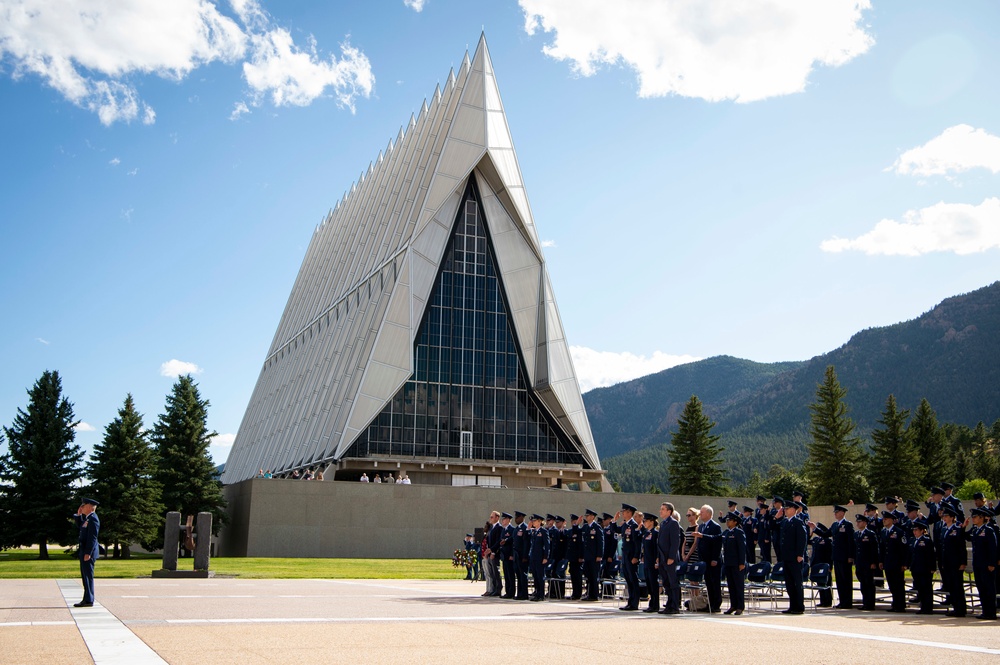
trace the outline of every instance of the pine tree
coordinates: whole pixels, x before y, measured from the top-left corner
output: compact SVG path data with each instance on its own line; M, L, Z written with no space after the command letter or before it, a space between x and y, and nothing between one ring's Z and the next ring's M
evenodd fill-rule
M167 398L165 412L160 415L151 436L156 452L156 470L154 478L161 487L161 498L165 511L179 511L183 520L189 515L205 512L213 512L213 532L217 531L227 520L221 482L215 476L215 468L209 455L210 440L217 434L208 430L207 419L208 401L201 399L197 386L189 374L178 379ZM158 545L162 534L153 543Z
M692 495L719 496L726 493L728 478L724 472L723 460L721 454L724 449L718 445L719 436L710 434L715 424L703 413L702 404L696 396L692 396L686 405L682 414L678 420L679 430L672 434L671 448L668 452L668 471L671 493Z
M160 487L153 479L154 455L143 427L142 415L136 411L132 396L128 394L117 418L107 425L102 443L96 445L87 467L92 492L101 503L101 541L114 546L114 557L129 557L129 545L133 543L149 543L155 540L162 523L163 506L159 503Z
M955 460L944 431L940 428L934 411L925 397L918 407L907 429L919 454L920 464L923 470L923 475L921 479L922 495L926 495L928 490L943 480L956 477Z
M905 423L910 414L908 409L899 410L894 396L890 394L879 422L883 427L871 431L874 442L868 479L876 497L900 497L904 499L923 499L927 492L922 486L924 470L920 463L920 454Z
M28 392L29 402L26 412L19 408L11 427L5 429L9 450L0 464L1 480L4 486L3 509L5 519L0 537L0 547L14 547L39 544L39 559L48 559L48 542L65 545L74 541L71 517L78 505L73 484L79 479L84 452L74 443L76 422L72 404L62 394L61 380L57 371L45 371Z
M861 445L861 441L855 434L855 424L848 414L848 408L844 401L847 390L840 385L833 365L827 367L824 380L817 388L817 402L810 405L812 442L807 445L808 457L803 467L803 474L812 487L811 501L817 505L827 505L849 500L866 501L870 498L870 491L864 475L866 463L866 454Z

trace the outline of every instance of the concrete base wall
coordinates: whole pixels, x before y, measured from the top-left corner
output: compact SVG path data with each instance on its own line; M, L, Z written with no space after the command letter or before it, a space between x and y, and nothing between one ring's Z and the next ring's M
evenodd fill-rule
M614 514L624 502L657 514L662 501L671 501L679 511L709 503L717 512L726 510L726 498L659 495L425 485L391 485L351 482L323 482L273 479L252 479L224 487L232 522L220 534L217 550L220 556L278 557L419 558L446 558L461 546L465 534L483 526L492 510L561 514L568 519L571 513L582 514L587 509ZM734 498L742 505L756 505L746 498Z

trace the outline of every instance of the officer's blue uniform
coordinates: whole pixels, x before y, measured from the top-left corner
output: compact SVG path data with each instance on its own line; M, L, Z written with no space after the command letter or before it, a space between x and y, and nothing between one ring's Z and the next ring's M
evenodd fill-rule
M952 610L948 612L948 616L964 617L967 613L967 609L964 580L964 568L968 563L965 534L958 523L953 523L950 527L944 526L942 530L942 565L941 570L942 580L951 602Z
M799 614L804 613L804 600L802 562L806 560L807 526L799 519L786 517L781 522L781 543L780 548L781 560L784 565L785 586L789 599L789 607L784 613Z
M621 609L631 610L638 610L640 591L638 575L638 561L641 556L641 539L639 526L632 517L627 522L623 523L620 528L622 550L621 555L621 567L628 594L627 605Z
M504 528L498 520L491 528L487 537L487 546L491 554L492 559L487 567L487 572L491 578L491 593L488 595L496 597L501 596L503 589L503 583L501 573L504 558L501 551L501 542L503 538Z
M882 567L885 579L892 597L891 605L888 611L893 612L905 612L906 603L904 574L908 561L909 550L907 535L894 522L891 527L883 529L881 533L882 543ZM884 515L893 515L889 511Z
M500 545L500 551L502 556L503 584L505 591L502 597L509 599L515 598L515 591L516 587L515 582L514 553L513 540L515 529L513 523L509 523L503 530L502 539Z
M529 544L529 563L534 585L534 593L530 600L539 601L544 600L544 585L545 565L548 559L550 551L549 530L543 527L538 527L530 531Z
M94 512L86 516L80 515L74 515L79 531L78 551L83 589L83 598L80 605L91 605L95 602L94 583L94 568L95 562L99 555L99 548L98 539L100 527L100 521L95 511ZM89 555L89 560L84 560L84 555Z
M926 532L926 524L921 521L917 521L924 527L924 532L919 537L913 538L910 542L910 571L920 604L919 614L933 614L933 575L936 568L936 554L930 538Z
M785 520L783 511L783 507L780 511L773 508L769 511L769 518L771 533L771 547L774 552L775 560L779 562L783 561L781 549L782 526Z
M759 547L761 561L771 562L771 527L770 512L765 503L759 504L755 513L756 525L756 541Z
M594 514L595 520L583 526L583 555L584 561L583 570L587 580L587 601L598 601L600 597L601 562L604 554L604 531L596 519L596 514Z
M863 527L859 524L855 534L855 567L862 596L862 610L873 611L875 607L875 573L881 559L880 550L880 539L872 524L864 516L858 515L861 519L855 521L863 521Z
M619 570L617 554L619 539L619 532L616 524L612 521L607 526L603 528L604 538L604 548L602 572L602 577L606 579L613 579L617 577ZM604 519L612 517L605 512Z
M530 526L524 520L515 526L513 539L514 567L516 585L515 600L528 600L528 584L529 552L530 544L528 531Z
M644 532L642 538L642 557L644 578L649 599L648 607L643 611L648 613L657 612L659 608L659 560L658 544L659 530L656 526L656 519L652 520L653 528L646 527L644 518Z
M998 556L998 546L995 532L985 523L981 526L975 527L970 531L969 537L972 543L972 564L975 581L981 604L981 612L980 617L984 619L997 619L996 587L994 571L988 570L991 566L995 568Z
M743 514L742 521L742 526L746 539L746 558L748 566L753 565L756 559L755 553L756 549L757 520L751 515Z
M583 530L582 525L574 525L569 529L568 540L567 555L569 562L569 568L572 588L571 595L571 600L580 600L582 596L582 585L583 573L582 569L583 549Z
M568 564L568 531L564 528L554 527L550 534L550 559L554 562L552 575L557 581L553 582L550 591L552 598L565 599L565 576ZM559 522L564 522L560 518Z
M811 547L811 554L810 563L813 565L820 563L824 563L832 566L832 534L824 525L818 524L815 528L812 537L808 540ZM818 607L832 607L832 590L828 588L819 590L819 600ZM829 586L828 581L826 586Z
M659 527L658 543L660 574L666 596L666 602L663 609L664 613L678 613L680 609L680 583L677 573L677 566L681 559L680 554L681 546L685 538L683 529L675 518L671 517L662 521Z
M722 535L723 555L727 584L730 595L730 607L727 613L741 614L745 609L745 579L741 566L745 568L748 562L746 555L746 535L743 529L738 525L724 531ZM734 512L732 517L738 517Z
M722 554L722 530L719 524L712 519L698 527L699 532L703 534L699 539L698 548L699 559L706 563L705 583L711 612L717 612L721 611L722 596L721 581L723 571Z
M842 519L834 522L831 526L832 559L834 575L837 591L839 609L853 609L853 562L855 558L855 531L853 523L849 521L846 516Z

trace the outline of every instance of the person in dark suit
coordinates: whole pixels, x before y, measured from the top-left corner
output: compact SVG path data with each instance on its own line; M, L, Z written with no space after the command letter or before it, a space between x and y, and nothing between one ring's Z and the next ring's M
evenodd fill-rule
M549 530L542 527L542 516L535 514L531 516L529 536L529 562L534 588L534 592L530 599L532 601L544 601L544 577L549 555Z
M847 509L841 505L834 505L834 512L835 520L830 528L831 534L833 569L838 599L837 609L849 610L853 608L853 567L855 556L855 532L854 525L846 519Z
M583 572L583 531L582 518L575 514L571 514L572 525L568 534L567 557L569 561L569 568L572 588L571 593L571 600L581 600L582 596Z
M96 509L99 505L99 501L89 498L84 498L74 518L79 530L79 546L78 551L83 589L83 599L73 606L79 608L92 607L95 601L94 584L94 571L95 563L99 555L99 541L100 521L96 513Z
M494 510L489 517L489 530L486 537L486 549L489 554L486 560L487 575L490 579L487 592L483 596L498 597L502 594L502 579L501 574L502 556L500 552L500 546L503 536L504 528L501 524L501 514Z
M501 516L501 525L503 529L499 547L502 561L503 579L504 594L500 597L507 599L514 599L516 587L515 579L513 537L514 535L514 527L512 523L513 516L505 512Z
M889 511L883 511L882 548L882 568L892 599L889 612L904 613L906 604L905 589L905 581L904 577L908 562L909 549L907 543L907 536L896 524L896 513Z
M640 588L638 576L638 565L641 555L641 546L640 527L634 519L636 508L628 504L622 504L622 508L616 515L616 524L619 517L625 521L617 527L620 535L622 547L621 560L621 568L628 594L627 604L619 609L626 611L637 611L640 594Z
M987 520L993 515L991 510L984 508L978 507L971 510L971 519L973 523L973 528L969 533L969 538L972 543L972 562L975 584L977 588L981 606L981 613L976 615L976 619L991 620L997 620L997 611L995 573L998 554L998 545L995 532L987 524Z
M583 570L587 580L587 596L583 600L592 602L600 600L601 566L604 555L604 530L597 521L597 513L588 508L585 512L586 525L583 530Z
M936 569L936 555L930 538L927 534L928 524L922 519L916 519L911 524L913 538L910 542L910 570L914 586L921 607L916 614L933 614L933 574Z
M807 525L811 531L809 542L811 549L810 565L827 564L832 568L832 532L822 523L814 524L808 521ZM832 590L827 588L818 590L819 600L816 607L833 607ZM829 586L828 579L823 586Z
M649 614L659 611L659 558L658 545L659 531L656 517L651 513L643 513L642 557L644 577L649 600L648 607L642 611Z
M672 503L666 502L661 504L660 513L661 519L657 544L659 555L659 570L666 598L665 606L658 611L663 614L678 614L680 610L680 601L681 595L680 582L677 575L677 565L680 560L681 545L684 541L684 531L674 515L674 507Z
M720 612L722 599L721 583L722 571L722 528L713 519L714 510L707 504L700 508L700 516L703 522L693 536L698 540L698 553L700 560L706 563L705 582L709 602L710 612Z
M875 608L876 597L875 586L875 573L880 561L880 541L877 533L866 515L857 513L856 518L857 528L855 532L855 566L862 596L862 610L872 612Z
M528 600L528 590L529 556L530 542L528 534L529 526L525 519L527 515L519 511L515 512L513 543L513 564L516 586L514 596L516 600Z
M723 551L723 559L728 587L730 595L730 607L726 610L725 614L741 615L745 609L745 584L744 571L747 565L746 550L746 535L741 525L742 519L740 515L734 511L727 514L726 519L727 530L722 533Z
M805 609L804 604L804 598L802 564L805 559L807 540L807 527L803 520L795 518L797 506L790 502L785 508L785 515L781 525L781 561L784 565L785 586L789 599L789 607L782 613L789 614L803 614Z
M947 612L947 616L964 617L967 613L967 609L964 580L964 572L968 563L968 555L966 545L966 536L960 525L956 522L958 514L950 504L943 504L940 512L943 523L941 543L942 559L941 573L943 582L953 609Z

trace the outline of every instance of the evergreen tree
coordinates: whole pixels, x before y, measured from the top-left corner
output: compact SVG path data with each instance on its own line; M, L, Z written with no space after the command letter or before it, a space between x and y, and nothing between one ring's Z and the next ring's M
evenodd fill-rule
M178 379L167 398L165 412L160 415L151 436L156 452L156 469L154 478L161 487L161 498L165 511L179 511L183 520L189 515L205 512L213 512L213 530L216 534L227 518L221 482L215 477L215 467L209 455L210 440L217 433L208 430L207 419L208 401L201 399L197 386L189 374ZM162 534L153 543L159 544Z
M728 479L724 471L724 466L721 454L724 449L718 445L719 436L711 434L711 429L716 425L703 413L702 404L696 396L692 396L687 403L681 416L678 420L678 431L672 434L671 448L668 452L668 471L671 493L693 495L720 496L726 492Z
M876 497L900 497L904 499L923 499L927 491L922 486L924 470L920 463L920 456L906 423L909 413L907 409L899 410L894 395L890 394L879 422L883 427L872 431L873 445L868 479Z
M944 431L939 427L936 415L925 397L920 403L907 429L914 445L918 449L920 464L923 470L921 481L922 491L921 496L926 495L929 489L945 479L949 479L955 476L955 460Z
M5 429L9 450L0 463L0 482L4 484L3 511L5 519L0 532L0 547L14 547L39 544L39 559L48 559L48 545L50 541L64 546L74 541L71 517L78 505L73 485L79 478L84 453L74 442L76 424L72 405L62 394L61 380L57 371L45 371L28 392L29 402L26 412L19 408L11 427Z
M870 491L864 476L866 457L859 438L855 434L855 424L848 414L848 408L844 401L847 390L840 385L833 365L827 367L824 380L817 388L817 401L810 405L812 442L807 445L808 457L803 468L803 473L812 488L812 502L817 505L828 505L849 500L866 501L870 498Z
M149 543L155 540L162 523L163 506L159 503L160 487L153 479L154 455L143 427L142 416L136 411L132 396L128 394L116 418L106 427L103 442L95 446L87 468L93 494L101 503L101 541L114 546L114 557L129 557L131 543Z

